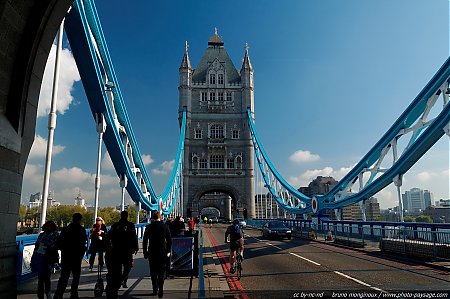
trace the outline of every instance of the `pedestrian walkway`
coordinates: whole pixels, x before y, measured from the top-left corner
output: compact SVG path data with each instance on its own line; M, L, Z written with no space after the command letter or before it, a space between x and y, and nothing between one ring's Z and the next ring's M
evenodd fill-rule
M199 271L200 275L173 276L165 280L164 289L164 298L176 299L197 298L224 298L224 291L229 290L224 277L210 240L205 232L202 239L203 245L203 271ZM139 245L140 251L135 257L134 266L129 276L126 289L122 288L119 291L120 298L148 298L152 292L152 288L149 271L148 261L142 257L142 240ZM80 279L79 294L79 298L93 298L94 294L93 290L97 279L97 272L89 272L89 267L88 260L84 260L82 264L82 274ZM37 282L37 278L18 284L18 298L25 299L32 298L36 298ZM52 292L56 289L59 273L52 274ZM70 297L70 280L65 295L65 299ZM198 287L203 285L203 291ZM107 298L103 292L103 297L98 298ZM149 298L157 298L155 295ZM105 273L103 277L105 281Z

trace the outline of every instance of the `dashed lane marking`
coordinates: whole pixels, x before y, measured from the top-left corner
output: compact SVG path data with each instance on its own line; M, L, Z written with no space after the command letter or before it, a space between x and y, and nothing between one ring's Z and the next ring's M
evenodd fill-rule
M294 253L290 252L288 252L292 255L302 259L309 262L319 266L322 265L316 262L306 258Z
M350 276L345 274L338 271L332 271L335 273L353 281L360 284L368 287L381 292L386 292L376 287L374 287L362 281Z

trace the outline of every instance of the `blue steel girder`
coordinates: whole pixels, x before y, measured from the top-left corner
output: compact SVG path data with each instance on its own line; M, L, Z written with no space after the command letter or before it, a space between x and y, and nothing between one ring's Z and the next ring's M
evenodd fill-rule
M248 109L247 113L252 141L257 162L264 180L265 186L276 201L282 208L292 213L301 214L311 211L311 199L297 190L285 181L281 175L277 171L266 154L257 135L255 126L253 120L252 114L250 109Z
M179 185L181 181L186 115L186 110L183 111L183 120L175 165L164 192L159 197L155 192L143 162L141 154L128 116L115 72L112 63L94 4L92 0L76 0L71 10L66 16L65 29L82 81L94 119L97 114L103 114L107 125L103 140L119 177L125 175L128 180L126 188L131 198L137 202L141 202L145 210L160 210L160 201L163 207L162 212L166 214L172 210L180 189Z
M450 136L450 107L449 103L450 59L449 57L442 66L391 127L350 172L340 180L338 184L325 195L316 195L317 208L315 213L319 214L327 209L337 209L369 198L396 180L400 179L446 132ZM278 173L263 150L255 128L250 110L248 111L249 124L256 158L267 188L282 208L294 213L312 212L311 199L302 194L289 185ZM282 185L291 198L296 198L306 203L306 207L299 209L293 208L292 201L288 203L280 197L280 192L275 189L278 184ZM442 109L434 119L428 119L431 110L437 103L441 95L443 99ZM402 153L398 153L397 143L400 138L404 137L411 132L411 137ZM386 168L381 167L384 159L391 150L393 155L393 162L391 166ZM352 188L357 181L359 185L359 190L352 193ZM367 172L371 175L364 184L364 176Z
M366 200L396 180L401 178L444 134L450 120L450 108L448 103L450 74L450 59L447 60L391 127L376 144L350 172L327 194L318 198L319 210L341 208L350 204ZM442 109L434 119L428 119L430 110L437 105L439 96L443 99ZM385 168L380 167L389 152L393 155L392 164ZM408 142L403 151L399 154L397 145L400 138L404 138ZM352 191L355 182L359 182L359 190ZM365 173L370 173L368 180L364 182ZM407 140L409 132L412 136Z

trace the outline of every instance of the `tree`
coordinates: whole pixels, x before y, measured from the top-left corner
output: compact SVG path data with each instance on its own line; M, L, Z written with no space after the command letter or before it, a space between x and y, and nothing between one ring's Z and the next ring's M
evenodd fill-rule
M24 222L26 221L27 208L24 204L20 204L18 218L18 222L20 222L20 226L22 227Z
M404 222L414 222L414 218L410 216L405 216L404 218Z
M135 205L130 205L127 210L129 214L128 219L129 221L134 223L136 219L136 209ZM140 216L140 220L142 220L144 216L144 214L143 210L140 210L139 215Z
M433 221L431 217L427 215L421 215L417 217L416 217L415 221L417 222L426 223L432 223Z
M116 222L118 222L120 218L120 212L118 211L113 207L106 207L102 208L99 208L98 211L98 216L103 218L104 222L106 226L110 226Z

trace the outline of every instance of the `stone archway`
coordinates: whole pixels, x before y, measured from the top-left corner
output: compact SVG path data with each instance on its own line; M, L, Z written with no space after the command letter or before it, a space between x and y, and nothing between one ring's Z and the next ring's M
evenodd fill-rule
M220 210L221 208L224 213L222 214L224 218L231 219L233 214L235 217L238 212L236 212L247 206L246 205L246 201L237 189L230 185L220 184L215 184L211 185L204 185L197 189L195 193L191 197L187 204L187 208L188 206L194 214L199 212L201 209L199 208L207 205L214 206ZM202 198L209 194L218 194L218 198L216 202L212 199L206 199L208 202L202 205ZM224 201L223 207L220 202L220 201Z
M0 6L0 36L3 40L0 44L0 105L0 226L4 229L0 241L0 293L9 298L16 298L16 230L17 216L20 203L23 174L30 150L34 139L38 101L43 74L50 49L61 22L74 0L19 0L15 1L1 1Z

